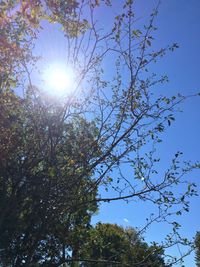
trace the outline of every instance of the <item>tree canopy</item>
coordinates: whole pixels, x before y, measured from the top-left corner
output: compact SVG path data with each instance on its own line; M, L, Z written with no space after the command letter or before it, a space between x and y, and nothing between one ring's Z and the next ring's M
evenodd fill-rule
M96 127L91 123L87 122L82 118L78 116L71 121L62 121L62 116L59 110L52 110L56 107L41 105L39 96L33 95L29 91L26 98L21 99L11 92L6 92L1 94L1 175L1 241L1 245L5 251L6 267L11 257L12 266L20 266L20 262L25 258L27 262L36 260L37 261L44 257L43 252L48 259L50 252L53 257L60 253L59 249L61 244L56 244L56 239L63 239L64 244L69 237L64 234L68 227L68 234L76 225L81 224L86 226L89 222L91 214L95 211L97 207L95 202L89 203L76 210L76 206L83 202L85 194L87 194L87 199L93 200L96 195L95 189L90 193L87 192L93 181L92 177L92 172L86 172L89 161L97 157L99 153L95 145L91 150L91 143L93 143L96 135ZM90 149L89 153L85 157L85 151Z
M142 262L149 252L145 266L165 266L162 248L168 248L178 243L190 245L189 241L178 234L179 224L170 218L171 214L177 216L189 211L189 198L196 195L195 184L183 180L184 175L199 167L199 163L181 162L181 152L177 152L172 159L171 164L162 174L156 170L160 160L155 151L161 140L161 136L174 120L174 113L178 104L186 99L181 95L169 97L163 96L153 90L167 81L167 77L151 73L150 66L167 53L173 51L179 46L175 43L155 51L153 45L155 28L154 23L158 8L153 11L148 24L143 27L136 27L133 1L124 1L120 15L113 16L112 25L106 29L101 29L95 17L95 11L103 5L106 10L112 7L112 1L95 1L91 0L69 1L48 0L44 1L14 1L0 1L0 29L2 33L0 39L0 209L0 265L5 266L58 266L78 256L96 259L108 259L125 264ZM32 73L40 59L34 53L34 46L38 39L38 33L43 30L41 25L44 20L48 23L57 23L61 26L68 45L66 63L72 67L75 73L74 90L59 97L53 97L34 80ZM140 232L146 231L153 222L168 222L172 230L161 247L148 245L138 238L134 229L124 229L116 225L98 224L95 228L91 228L90 223L91 216L95 213L102 202L107 203L118 200L135 200L150 202L157 210L156 214L150 214L146 225ZM119 254L117 246L127 248L126 254ZM107 73L105 69L106 61L114 67ZM185 184L181 191L176 189L180 184ZM154 249L158 250L157 255L153 253ZM137 250L134 242L138 243Z
M94 227L90 228L88 232L88 236L83 246L81 246L78 255L75 257L82 259L93 259L94 263L88 264L87 260L83 262L81 266L106 266L115 266L114 263L116 263L116 266L137 266L141 267L144 266L159 267L163 266L164 267L170 265L165 265L163 257L163 249L155 245L149 247L139 236L136 230L130 227L125 229L115 224L107 224L99 223Z

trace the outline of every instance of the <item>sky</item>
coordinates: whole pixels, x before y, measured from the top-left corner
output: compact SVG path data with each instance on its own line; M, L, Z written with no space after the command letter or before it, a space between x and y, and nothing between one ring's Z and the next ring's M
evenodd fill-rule
M200 0L162 0L156 20L157 31L156 36L155 47L162 47L175 42L179 44L180 48L173 53L168 54L165 58L161 59L156 65L152 66L152 71L163 74L167 74L169 78L169 83L163 86L164 93L171 95L178 93L189 95L200 92L200 70L199 66L200 58ZM195 161L199 159L200 144L199 140L200 134L200 97L188 99L181 107L183 112L176 114L176 120L163 136L163 141L159 151L163 166L167 165L171 157L178 151L183 151L183 159ZM132 202L127 205L124 201L101 205L98 214L93 217L92 224L99 221L106 222L115 223L125 226L139 227L145 222L145 218L150 207L144 203L138 203ZM63 52L68 48L61 33L53 33L50 29L43 32L40 36L36 49L37 53L42 55L49 61L53 61L56 55L58 61L63 61ZM194 237L196 231L200 230L200 215L199 208L200 198L196 197L191 201L190 212L176 219L182 224L181 232L190 238ZM157 2L153 0L135 0L135 13L140 19L141 23L145 22L148 16ZM167 227L162 225L156 225L151 228L148 234L145 235L145 240L149 241L160 241L167 231ZM186 178L197 183L200 192L199 171L192 174ZM104 10L100 10L98 15L103 26L109 23L109 18L104 15ZM185 265L189 267L195 267L194 254L192 254L185 259ZM120 0L115 0L116 4L113 10L113 14L117 14L120 6Z
M157 73L163 73L168 75L169 79L169 83L164 86L167 94L172 95L180 92L181 94L190 95L200 91L200 70L198 66L200 61L200 55L199 51L200 43L200 1L196 0L186 1L188 0L166 0L161 3L156 21L156 25L158 29L156 36L156 45L161 48L167 44L175 42L179 44L180 48L173 53L169 54L151 69ZM200 142L199 143L200 129L200 98L193 98L188 100L180 108L184 111L176 115L176 121L167 131L163 136L163 142L159 152L164 165L169 159L178 150L182 151L184 159L199 160ZM124 226L140 227L141 223L144 219L147 213L148 205L133 203L128 204L121 202L107 204L102 204L98 215L93 218L94 224L99 220L103 222L117 223ZM193 237L200 228L200 217L199 208L200 198L196 197L191 201L190 212L176 219L180 222L182 226L181 233L186 235L189 238ZM144 21L155 5L157 1L145 0L136 1L136 12ZM144 238L149 241L157 241L161 240L166 232L165 225L156 225L151 228L149 233ZM186 178L197 183L200 192L199 172L195 172ZM192 254L185 259L185 265L191 267L195 267L194 254Z

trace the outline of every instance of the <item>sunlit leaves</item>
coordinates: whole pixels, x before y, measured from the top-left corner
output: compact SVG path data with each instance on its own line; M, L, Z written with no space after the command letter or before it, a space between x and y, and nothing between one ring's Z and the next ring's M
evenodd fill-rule
M77 16L76 11L79 5L77 1L73 0L69 1L42 1L39 0L35 1L1 1L0 8L0 30L1 34L0 39L0 84L2 88L15 87L14 82L17 82L19 75L21 75L23 65L35 61L35 59L32 55L33 42L36 37L38 32L41 27L41 21L46 20L50 23L59 23L62 25L63 29L68 36L73 37L83 33L89 26L87 20L80 21Z

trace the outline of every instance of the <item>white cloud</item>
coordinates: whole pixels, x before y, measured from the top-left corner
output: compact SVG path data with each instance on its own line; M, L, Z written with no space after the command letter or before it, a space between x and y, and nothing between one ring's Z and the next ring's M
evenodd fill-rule
M126 223L129 223L129 220L126 218L125 218L122 220Z

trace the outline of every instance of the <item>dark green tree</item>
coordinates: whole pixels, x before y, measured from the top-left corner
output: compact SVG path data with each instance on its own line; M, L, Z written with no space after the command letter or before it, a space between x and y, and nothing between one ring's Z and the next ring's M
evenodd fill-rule
M196 233L195 242L195 254L196 266L199 267L200 265L200 232L198 232Z
M1 237L0 241L1 253L1 261L4 266L21 266L49 258L48 265L57 262L56 258L60 255L61 250L65 258L65 251L70 248L70 232L79 225L86 228L89 223L91 214L96 211L97 206L94 201L76 210L76 206L83 202L86 194L88 199L93 200L97 192L86 193L92 182L92 172L86 172L90 160L94 159L99 156L100 150L93 145L96 134L96 129L93 123L87 122L79 116L68 121L63 121L63 113L54 105L41 103L40 96L28 91L27 97L22 99L10 92L1 93L1 153L0 170L1 176L0 181L1 199L0 204L1 210L0 221ZM85 157L86 151L90 150Z
M115 224L110 224L98 223L95 227L90 229L88 233L88 237L85 241L84 246L81 247L79 253L79 259L85 259L86 261L81 264L81 266L97 266L101 267L106 265L107 266L136 266L140 267L144 266L151 267L164 267L170 265L165 265L164 260L164 254L162 248L155 245L149 247L139 236L136 230L132 228L124 228L119 226ZM91 262L87 262L87 259L91 259ZM92 264L92 260L94 261Z

